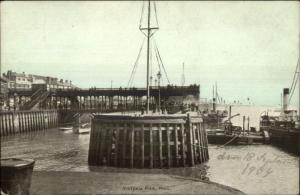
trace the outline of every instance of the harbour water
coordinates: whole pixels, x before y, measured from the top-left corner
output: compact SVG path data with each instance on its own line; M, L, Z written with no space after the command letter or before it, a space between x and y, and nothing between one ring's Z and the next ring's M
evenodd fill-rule
M44 171L78 171L83 172L98 171L129 172L160 173L173 174L194 177L198 177L233 187L249 194L255 194L259 193L270 194L299 194L299 158L282 150L270 145L230 146L221 147L216 145L209 145L209 150L210 160L206 163L200 166L192 168L176 168L160 170L157 169L151 170L134 169L134 170L103 167L89 167L87 162L88 156L89 138L89 134L78 135L68 131L63 132L57 129L47 130L48 131L35 132L28 134L9 136L1 138L1 154L2 158L8 157L31 158L36 160L35 170ZM233 114L238 112L242 114L232 122L241 123L243 115L250 116L250 126L258 126L257 115L262 112L265 108L261 107L245 107L232 107Z

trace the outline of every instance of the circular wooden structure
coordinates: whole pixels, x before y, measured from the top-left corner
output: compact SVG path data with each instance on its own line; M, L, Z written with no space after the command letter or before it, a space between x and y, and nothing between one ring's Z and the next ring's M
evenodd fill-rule
M204 127L202 118L198 116L180 115L142 116L118 115L96 115L92 121L92 126L90 138L89 153L88 159L89 165L102 165L119 167L140 168L162 168L192 166L207 161L209 157L207 145L207 136Z

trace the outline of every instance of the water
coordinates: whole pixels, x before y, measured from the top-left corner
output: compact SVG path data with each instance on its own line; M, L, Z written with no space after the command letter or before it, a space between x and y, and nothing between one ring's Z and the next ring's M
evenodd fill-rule
M210 160L205 164L192 168L178 168L159 170L147 170L138 169L134 170L102 167L89 167L87 162L88 156L89 134L79 135L68 132L63 132L56 129L14 136L1 137L1 154L2 158L8 157L27 158L36 159L35 170L44 171L81 171L85 172L94 171L113 171L155 173L160 173L173 174L200 178L204 179L207 178L212 181L233 187L249 194L265 193L270 194L298 194L299 190L299 170L298 157L292 155L270 145L231 146L221 147L214 145L209 145ZM261 107L234 107L232 110L234 114L238 112L241 113L241 117L235 118L233 122L237 124L241 124L243 115L250 115L250 126L258 127L258 119L257 115L262 112L265 108Z

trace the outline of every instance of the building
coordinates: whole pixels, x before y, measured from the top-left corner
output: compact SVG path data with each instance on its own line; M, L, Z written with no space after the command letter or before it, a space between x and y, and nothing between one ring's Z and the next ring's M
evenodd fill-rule
M3 78L4 76L8 81L8 89L29 89L31 88L32 80L30 77L23 72L24 73L19 73L13 72L10 70L6 72L8 73L7 74L3 74Z
M0 110L4 110L5 107L7 102L6 103L8 91L8 79L6 77L2 77L1 75L0 80L0 87L1 85L0 92Z
M25 74L25 72L21 73L14 72L10 70L5 74L3 74L3 77L7 79L8 83L7 87L9 88L7 89L19 89L26 90L26 89L30 90L32 89L32 85L39 84L44 84L46 85L48 90L51 89L72 89L77 88L76 86L72 84L72 81L65 80L52 77L46 76L37 75L29 74Z
M8 84L9 80L5 77L1 76L0 79L1 88L0 89L0 93L1 95L9 93L8 92Z

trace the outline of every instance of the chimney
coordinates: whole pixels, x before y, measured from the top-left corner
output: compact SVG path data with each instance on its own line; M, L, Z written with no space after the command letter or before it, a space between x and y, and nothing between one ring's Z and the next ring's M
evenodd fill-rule
M283 111L287 111L288 109L288 104L289 92L289 88L284 88L283 91Z

